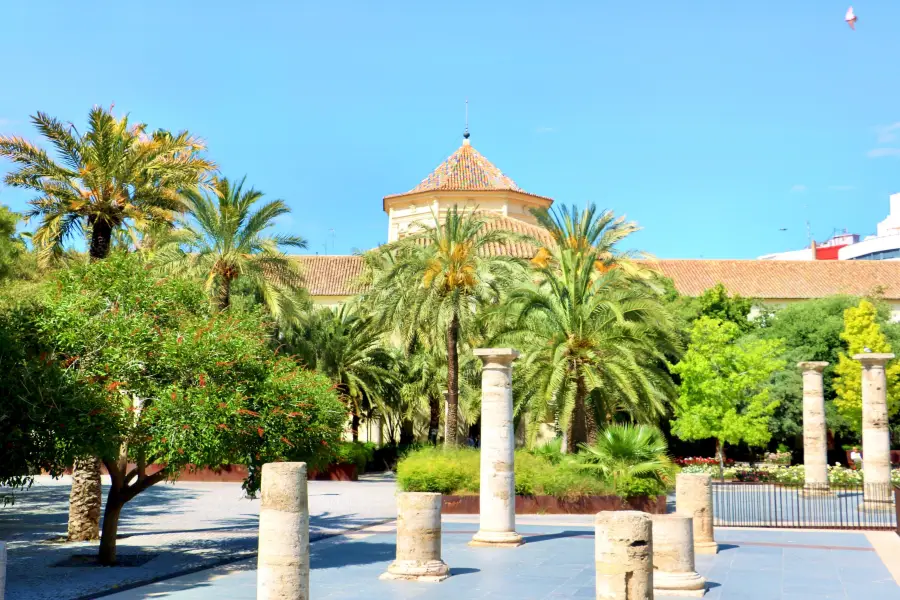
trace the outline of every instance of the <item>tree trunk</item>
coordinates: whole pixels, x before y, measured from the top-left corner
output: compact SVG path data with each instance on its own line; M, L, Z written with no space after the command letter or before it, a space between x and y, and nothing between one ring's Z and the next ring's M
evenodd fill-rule
M430 413L428 437L429 444L433 445L437 444L438 435L440 424L440 402L439 398L433 396L429 398L429 407Z
M578 382L579 392L582 396L585 413L585 421L586 443L593 446L596 443L598 432L595 407L590 404L589 399L589 395L583 380L579 378Z
M116 563L117 533L120 515L125 502L120 490L111 489L107 499L104 515L102 533L99 550L98 560L102 566L111 566Z
M230 305L230 294L232 281L227 277L223 277L221 286L219 292L218 305L220 310L227 310Z
M353 442L357 442L359 439L359 432L360 418L354 409L351 413L351 437Z
M89 256L91 260L101 260L108 256L111 244L112 228L111 224L105 220L101 220L92 222L91 231L91 239L89 249Z
M458 397L459 393L458 382L458 346L459 325L458 316L454 314L448 327L447 338L448 364L448 379L447 412L445 435L445 447L449 448L457 446L458 442Z
M72 485L70 495L67 541L89 541L98 539L102 499L102 495L99 458L89 457L76 460L74 465Z
M719 463L719 476L721 481L724 482L724 464L725 456L724 443L720 440L716 440L716 457Z
M577 377L576 384L576 390L573 411L570 421L570 435L568 441L568 448L570 452L576 452L579 444L588 442L587 415L585 403L586 390L582 380Z

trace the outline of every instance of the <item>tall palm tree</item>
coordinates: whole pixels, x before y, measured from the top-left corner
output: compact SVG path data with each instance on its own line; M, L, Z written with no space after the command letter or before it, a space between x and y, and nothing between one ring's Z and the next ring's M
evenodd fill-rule
M31 121L57 152L58 162L51 158L45 150L19 137L0 135L0 156L13 162L16 168L4 177L7 185L36 191L39 196L32 201L27 217L41 219L33 239L44 261L61 251L66 240L75 234L84 233L89 237L89 255L93 260L107 257L114 232L124 226L155 221L171 224L181 210L180 192L204 185L209 172L216 168L214 164L200 155L205 145L186 131L175 134L160 130L147 135L147 126L141 123L131 124L126 116L120 119L101 107L94 107L89 114L87 131L81 135L71 123L65 124L39 111Z
M507 232L487 228L488 217L475 211L460 211L453 205L442 219L435 213L433 223L420 232L385 247L380 252L390 254L392 259L380 261L385 271L373 277L372 301L383 319L397 327L407 344L417 336L424 336L431 340L444 336L447 355L447 417L445 421L445 444L452 447L458 443L459 379L459 349L461 332L468 333L477 309L497 303L501 292L512 280L519 261L512 257L492 255L487 251L490 244L504 245L510 236Z
M537 425L552 415L566 438L566 449L570 451L595 437L599 422L608 422L617 412L626 412L637 421L653 421L663 414L665 402L674 396L674 386L665 367L665 359L677 355L680 349L674 322L654 292L621 269L597 269L598 261L612 260L615 256L610 247L604 248L607 258L596 245L560 243L549 247L547 260L535 264L535 273L531 281L510 291L503 305L494 311L499 340L509 341L526 351L518 370L526 388L532 392L528 409L532 433ZM596 231L597 227L575 221L575 230ZM585 212L583 219L597 219L595 213Z
M184 224L190 236L158 252L155 262L165 270L190 274L204 279L207 291L213 295L219 307L224 310L230 306L234 283L241 278L258 294L273 316L280 317L289 315L298 309L296 293L302 286L302 278L297 263L281 251L282 247L307 248L307 243L302 237L290 235L265 235L265 230L273 225L276 218L291 211L282 200L273 200L256 207L264 193L253 188L244 190L245 177L235 185L225 177L215 182L213 195L186 189L183 202L188 216Z
M375 408L384 413L384 392L394 384L393 356L383 340L383 333L370 316L364 316L354 304L345 304L334 310L327 308L316 309L300 318L292 335L287 333L288 350L294 350L305 364L330 378L346 402L351 416L351 428L353 441L357 440L361 414L371 414Z

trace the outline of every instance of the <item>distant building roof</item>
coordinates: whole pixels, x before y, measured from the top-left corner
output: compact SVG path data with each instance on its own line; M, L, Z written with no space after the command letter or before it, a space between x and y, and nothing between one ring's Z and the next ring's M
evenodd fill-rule
M415 187L406 193L389 195L384 198L391 198L431 191L467 191L504 190L522 193L541 198L544 197L526 192L485 157L469 144L467 138L460 147Z
M663 274L672 279L679 293L690 296L697 296L720 282L731 292L747 297L772 300L785 299L809 299L838 294L865 295L879 291L886 299L900 300L900 262L885 261L786 261L682 259L651 261ZM363 259L359 256L298 256L304 270L308 289L312 296L349 296L365 291L359 281L363 271ZM506 228L515 232L541 237L533 231L538 228L545 237L547 233L539 228L510 219L507 225L497 218L492 226ZM503 247L504 254L527 258L533 255L533 247L522 242Z
M809 299L839 294L852 295L865 295L880 291L887 299L900 299L900 263L891 261L779 261L757 260L703 260L682 259L657 261L657 268L673 281L679 293L690 296L696 296L720 282L729 292L752 298L769 299Z

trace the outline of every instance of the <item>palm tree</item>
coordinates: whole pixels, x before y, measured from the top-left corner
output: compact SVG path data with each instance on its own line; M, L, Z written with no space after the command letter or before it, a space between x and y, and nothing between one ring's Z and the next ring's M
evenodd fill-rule
M663 414L666 401L674 396L674 387L665 365L666 358L677 355L679 347L674 321L653 292L622 269L597 269L598 262L614 260L615 254L606 247L607 259L594 244L566 244L551 245L547 259L537 264L533 280L509 292L504 305L495 311L497 341L509 341L526 351L518 367L523 387L531 392L528 410L532 431L551 414L566 438L565 450L573 451L579 443L592 440L597 433L597 422L608 422L617 412L625 412L635 420L651 422ZM597 231L589 224L575 222L576 230ZM596 219L594 212L584 212L585 218Z
M379 261L385 270L373 276L373 302L382 319L397 327L407 345L418 336L434 341L443 335L446 341L447 365L447 417L445 421L445 445L454 447L458 442L459 382L459 349L461 332L471 332L471 323L478 308L498 303L501 291L512 281L518 260L512 257L491 255L487 248L492 244L504 245L510 236L506 232L488 229L488 217L477 212L460 211L453 205L442 220L435 214L433 226L385 247L379 252L391 256Z
M288 349L294 351L309 367L330 378L348 405L352 421L351 429L353 441L357 441L361 414L371 414L374 408L384 413L384 392L395 383L393 356L383 341L383 334L371 317L364 316L354 304L345 304L336 309L320 308L302 316L291 333L286 333Z
M673 466L667 454L668 448L665 438L657 428L647 425L611 424L603 430L594 444L582 446L583 453L578 456L578 460L582 467L598 472L604 479L610 480L616 485L625 480L636 478L652 479L662 484L669 484Z
M32 190L39 193L26 217L41 219L33 239L44 261L61 251L66 240L76 234L84 232L89 238L89 255L93 260L107 257L114 231L124 226L152 222L172 223L181 210L180 192L205 185L207 174L215 168L215 164L199 155L204 148L202 142L185 131L175 134L160 130L148 135L144 123L130 124L127 117L119 119L103 108L95 107L89 113L87 132L82 135L70 124L65 124L41 112L32 117L33 123L58 154L59 162L55 161L40 147L16 136L0 136L0 155L15 163L16 168L5 176L6 185Z
M214 194L206 194L187 189L183 196L188 218L184 224L189 234L188 239L182 239L165 250L158 250L155 262L167 271L180 272L204 278L206 290L213 295L220 309L225 310L230 306L235 281L243 279L260 297L274 317L288 316L298 310L296 292L303 286L298 264L280 250L284 246L306 248L307 242L296 235L264 235L264 231L273 225L273 220L291 211L282 200L268 201L254 210L254 206L263 196L262 192L252 188L244 190L245 178L234 185L226 177L215 181Z

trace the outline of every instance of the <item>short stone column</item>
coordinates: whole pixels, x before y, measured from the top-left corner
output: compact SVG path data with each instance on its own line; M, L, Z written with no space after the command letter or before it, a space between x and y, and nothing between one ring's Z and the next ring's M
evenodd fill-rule
M397 497L398 518L397 524L396 560L391 563L380 579L395 579L434 582L444 581L449 575L449 567L441 559L441 513L442 495L438 493L400 493Z
M651 515L653 548L652 560L653 566L653 588L655 593L665 596L687 596L702 597L705 593L706 581L695 571L692 518L685 515L671 514Z
M679 473L676 477L676 513L691 517L693 521L693 537L695 554L717 554L718 546L714 539L713 522L712 483L710 475L701 473Z
M263 464L262 479L257 580L257 600L309 600L309 522L307 488L307 472L305 463L287 462Z
M474 354L483 360L482 381L480 471L480 525L470 544L478 546L517 546L523 543L522 537L515 532L514 430L513 426L511 364L520 355L516 350L509 348L474 349Z
M650 515L636 511L604 511L595 515L595 544L596 600L653 600L653 575L652 560L653 550L652 531Z
M890 448L890 439L888 427L887 392L885 364L896 355L884 353L864 353L852 356L862 364L862 443L864 494L863 509L892 510L892 502Z
M804 494L819 494L828 493L827 452L827 438L823 384L823 370L830 363L821 361L806 361L798 363L803 379L803 420L805 484Z

